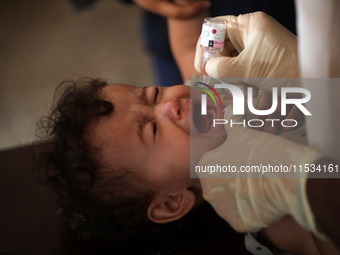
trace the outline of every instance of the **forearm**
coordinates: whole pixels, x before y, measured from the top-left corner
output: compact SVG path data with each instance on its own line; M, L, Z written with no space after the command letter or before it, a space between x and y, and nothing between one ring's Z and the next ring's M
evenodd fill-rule
M195 51L197 40L200 36L203 19L209 15L207 10L200 15L193 18L184 20L174 19L168 19L168 24L169 38L172 52L181 72L184 81L194 74L197 73L194 67L194 61Z

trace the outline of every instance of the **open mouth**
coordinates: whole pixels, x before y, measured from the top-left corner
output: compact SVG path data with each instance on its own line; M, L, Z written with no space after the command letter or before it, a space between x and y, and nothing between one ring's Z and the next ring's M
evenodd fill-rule
M215 115L215 111L214 107L208 105L207 108L207 113L206 115L202 115L201 112L201 105L199 104L195 104L193 107L193 117L194 123L198 131L203 134L207 133L211 128L213 123L213 120Z

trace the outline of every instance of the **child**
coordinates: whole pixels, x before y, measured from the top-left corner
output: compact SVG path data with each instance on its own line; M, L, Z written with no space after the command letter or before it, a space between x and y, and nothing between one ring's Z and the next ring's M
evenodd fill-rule
M36 159L36 165L44 175L44 180L58 196L58 206L78 231L87 238L110 239L109 234L117 234L113 238L120 243L124 237L124 233L128 236L146 235L147 230L153 231L153 223L166 223L178 221L202 202L201 187L198 179L190 179L189 173L190 163L190 136L189 132L190 124L189 87L185 86L137 88L121 84L107 85L100 80L83 80L67 84L50 117L42 122L50 139ZM299 241L299 246L302 251L312 248L309 241L314 241L310 234L286 220L285 228L292 226L294 230L287 237L295 240L308 240L305 246ZM282 242L293 244L280 236L273 238L265 233L271 233L269 229L262 232L266 240L283 249ZM299 233L299 239L293 235ZM219 144L211 144L212 147Z
M43 148L37 156L35 162L43 177L43 181L57 194L59 208L83 237L104 240L113 240L123 242L127 237L138 238L142 236L159 234L154 223L169 223L178 221L203 202L199 179L190 179L189 173L190 165L190 107L189 102L190 88L186 86L135 88L124 84L108 85L101 80L82 80L61 85L57 91L64 90L55 105L50 116L41 122L48 139ZM311 246L309 241L313 241L313 236L288 222L285 227L291 228L288 240L272 234L267 230L262 233L262 237L266 242L284 250L288 247L292 252L297 247L296 255L311 249L313 253L304 254L320 254L315 246ZM214 140L202 151L198 151L197 160L208 150L216 147L225 141L226 135L221 132L221 136ZM289 239L300 240L294 234L300 235L302 232L306 241L290 247L284 243L292 244Z

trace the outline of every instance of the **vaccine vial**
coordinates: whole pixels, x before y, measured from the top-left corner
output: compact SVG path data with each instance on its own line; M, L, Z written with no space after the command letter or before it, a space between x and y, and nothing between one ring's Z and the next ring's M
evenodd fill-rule
M219 56L219 52L223 51L225 37L226 27L226 21L222 19L217 18L205 17L202 27L201 40L201 47L204 51L203 53L201 70L205 70L205 66L207 61L211 58Z

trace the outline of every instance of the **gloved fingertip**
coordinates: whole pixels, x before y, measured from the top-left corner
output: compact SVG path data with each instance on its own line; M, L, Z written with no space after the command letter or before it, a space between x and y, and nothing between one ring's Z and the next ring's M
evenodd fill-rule
M245 68L238 64L238 58L236 57L231 57L219 56L221 57L217 57L209 59L206 64L205 70L208 75L213 78L230 78L243 77L244 70Z

